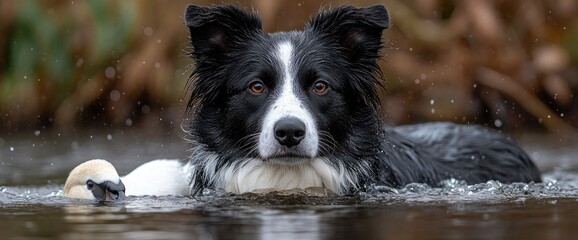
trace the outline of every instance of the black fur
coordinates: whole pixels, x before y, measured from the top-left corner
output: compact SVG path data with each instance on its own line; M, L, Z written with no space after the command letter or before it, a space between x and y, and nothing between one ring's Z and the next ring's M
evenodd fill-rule
M371 185L403 186L414 181L435 186L445 179L454 178L474 183L496 180L503 182L540 182L540 174L530 159L516 143L497 132L476 126L465 126L448 123L439 123L397 127L386 126L378 117L377 109L380 105L377 91L382 79L378 64L382 42L382 31L389 27L389 17L385 8L379 5L366 8L346 6L322 11L311 19L303 31L267 34L262 31L260 18L235 6L199 7L190 5L185 12L185 21L190 31L193 50L191 55L197 64L190 81L191 93L189 107L193 116L189 131L194 150L191 158L194 189L215 188L204 167L207 155L216 156L216 168L238 167L240 159L260 157L255 147L263 118L279 84L280 73L277 69L278 64L271 54L279 40L290 41L296 49L294 67L300 96L316 119L321 144L317 157L327 158L334 167L344 166L351 173L357 176L358 181L347 186L347 194ZM261 79L271 92L254 97L246 90L253 79ZM322 96L311 94L307 91L316 79L324 79L332 89Z

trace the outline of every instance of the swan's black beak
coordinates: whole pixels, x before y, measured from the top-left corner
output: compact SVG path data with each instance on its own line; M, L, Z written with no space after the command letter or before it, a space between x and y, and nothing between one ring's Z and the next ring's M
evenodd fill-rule
M117 201L124 200L126 196L125 195L125 187L122 181L121 182L120 179L118 184L116 184L110 181L106 181L102 183L98 184L95 184L99 187L95 187L92 191L93 194L96 199L100 201Z

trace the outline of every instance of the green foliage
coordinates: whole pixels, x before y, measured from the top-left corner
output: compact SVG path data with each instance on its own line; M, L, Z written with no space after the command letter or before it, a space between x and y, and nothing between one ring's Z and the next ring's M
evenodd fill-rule
M1 102L8 103L15 98L36 99L39 93L35 91L23 91L30 96L15 96L23 93L22 89L34 88L36 82L45 82L54 88L57 99L61 100L73 91L74 83L77 79L73 79L77 70L76 62L79 55L91 55L91 59L83 60L90 62L89 72L101 71L102 66L109 64L117 57L126 51L130 41L130 33L134 26L136 14L128 2L124 1L116 2L117 12L109 11L110 2L94 0L87 2L89 16L84 16L80 19L70 11L60 8L56 9L46 9L43 2L27 0L22 2L18 8L12 31L8 36L7 67L0 86L2 93ZM74 49L72 37L79 34L93 35L95 37L86 40L91 42L83 45L86 49ZM86 31L85 28L94 29L93 33L86 32L80 33L74 31ZM82 25L92 18L91 26Z

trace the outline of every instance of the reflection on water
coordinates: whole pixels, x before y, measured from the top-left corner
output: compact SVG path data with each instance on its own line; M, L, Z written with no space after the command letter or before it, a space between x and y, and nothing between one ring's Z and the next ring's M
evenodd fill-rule
M124 206L115 206L99 205L95 206L79 205L69 205L63 207L64 213L64 222L68 225L74 227L60 237L67 239L82 239L89 235L91 239L170 239L177 238L184 239L193 235L188 233L186 226L178 224L177 219L174 214L166 217L162 217L162 225L159 225L160 218L151 215L150 219L147 215L132 212ZM187 215L183 214L181 218Z
M468 185L456 180L447 180L439 189L420 184L411 184L399 190L375 185L369 191L346 197L334 196L319 189L308 189L307 193L297 191L276 193L232 195L216 191L203 191L204 195L196 197L129 197L121 203L100 203L91 201L62 198L61 188L68 171L81 162L94 157L108 158L123 173L150 159L161 157L182 158L186 156L186 146L179 137L153 138L129 134L106 133L90 137L66 138L47 136L43 139L27 138L4 139L0 151L0 236L5 239L239 239L477 239L574 239L578 232L578 174L573 164L561 164L560 159L578 159L576 148L554 148L547 145L525 145L536 156L540 169L547 169L544 183L532 184L503 184L491 181L483 184Z
M180 197L155 198L151 197L129 198L125 203L105 204L72 200L56 197L47 204L25 204L0 207L0 232L7 237L78 239L294 239L431 239L433 235L440 239L572 239L577 232L578 204L575 198L517 198L495 202L475 201L454 201L404 202L394 196L393 200L383 197L378 202L368 203L363 198L345 199L334 197L318 197L299 199L282 195L261 196L235 196L233 201L222 197L209 199ZM295 202L312 201L319 204L303 205L291 205ZM265 202L285 203L282 205L269 205ZM333 205L333 200L339 204Z

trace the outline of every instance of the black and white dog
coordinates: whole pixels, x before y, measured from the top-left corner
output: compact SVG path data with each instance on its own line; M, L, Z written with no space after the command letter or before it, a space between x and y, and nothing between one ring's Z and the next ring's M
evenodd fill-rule
M495 180L506 182L541 182L540 173L530 159L514 141L492 130L477 126L466 126L447 123L434 123L397 127L386 126L378 117L377 110L380 104L377 92L382 76L378 64L382 42L382 31L390 26L388 12L382 5L363 8L347 6L323 10L310 20L303 31L266 33L262 30L260 18L254 13L245 11L235 6L200 7L191 5L186 9L185 16L193 48L191 55L197 64L190 81L191 95L189 105L192 118L189 130L193 148L189 164L185 165L193 192L206 188L238 193L262 189L283 190L296 188L323 187L339 194L350 194L372 185L402 186L413 182L437 185L443 180L451 178L463 180L471 184Z

